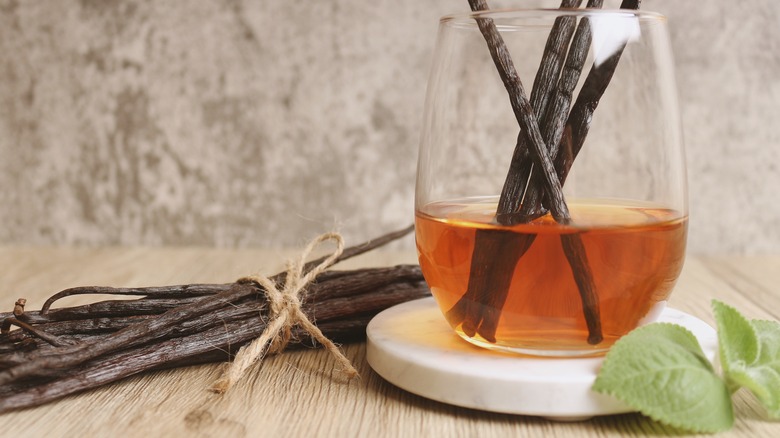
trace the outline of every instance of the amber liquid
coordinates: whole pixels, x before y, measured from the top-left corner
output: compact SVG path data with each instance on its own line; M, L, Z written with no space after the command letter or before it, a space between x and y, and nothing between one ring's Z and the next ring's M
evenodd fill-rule
M500 309L495 341L466 335L460 321L449 318L448 322L463 337L480 345L514 351L546 355L570 355L597 354L605 351L621 336L657 315L670 294L683 265L687 230L687 218L676 211L642 205L632 206L593 202L569 203L574 225L560 226L548 215L527 224L501 226L492 221L496 208L495 200L476 199L428 204L416 213L416 241L421 268L436 300L445 315L467 291L477 229L485 229L506 234L507 239L516 238L518 234L533 235L533 242L514 267L507 297ZM597 292L603 340L595 346L588 343L588 333L582 303L572 271L562 248L560 236L565 233L580 233ZM491 300L481 299L470 308L485 311ZM495 253L490 256L497 260L503 254Z

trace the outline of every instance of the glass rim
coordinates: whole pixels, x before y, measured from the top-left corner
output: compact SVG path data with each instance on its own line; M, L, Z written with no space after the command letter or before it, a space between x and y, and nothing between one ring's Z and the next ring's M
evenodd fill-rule
M538 18L548 18L552 19L565 16L578 17L597 17L601 16L633 18L643 21L660 21L664 22L668 19L662 14L656 12L644 10L622 9L569 8L502 8L495 9L448 14L443 16L439 20L441 24L454 25L471 25L478 18L503 19L520 19L524 20Z

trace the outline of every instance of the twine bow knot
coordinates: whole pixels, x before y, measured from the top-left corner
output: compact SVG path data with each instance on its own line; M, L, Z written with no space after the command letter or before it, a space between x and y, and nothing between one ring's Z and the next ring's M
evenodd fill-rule
M326 270L335 263L344 250L344 239L339 233L332 232L323 234L311 241L296 260L289 260L283 287L279 290L276 283L264 275L255 275L238 279L238 283L255 282L263 288L269 303L270 320L261 336L239 350L233 362L215 384L212 390L222 394L244 375L246 369L256 361L261 360L265 353L276 353L284 350L292 336L292 328L297 325L304 329L315 340L324 346L335 358L341 366L346 376L351 379L359 374L334 343L327 338L302 310L301 296L306 286L318 275ZM306 259L319 244L329 240L335 241L337 247L335 251L318 265L304 274Z

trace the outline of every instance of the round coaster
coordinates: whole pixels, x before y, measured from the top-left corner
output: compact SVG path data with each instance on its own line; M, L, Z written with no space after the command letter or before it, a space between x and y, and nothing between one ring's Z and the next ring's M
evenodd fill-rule
M614 398L590 391L604 357L559 359L529 357L496 352L477 347L458 337L445 320L433 298L424 298L395 306L378 314L367 326L367 361L378 374L391 383L412 393L441 402L464 407L495 412L540 416L562 421L582 420L594 416L630 412L634 410ZM717 348L717 335L714 329L699 319L678 310L666 308L657 321L676 323L689 329L698 338L707 357L713 362Z

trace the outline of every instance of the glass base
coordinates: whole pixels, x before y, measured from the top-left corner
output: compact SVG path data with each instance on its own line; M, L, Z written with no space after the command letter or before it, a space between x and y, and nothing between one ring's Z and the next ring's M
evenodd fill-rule
M591 348L583 349L560 349L536 348L525 346L512 346L490 342L478 337L470 337L458 330L455 332L463 339L470 343L479 347L494 351L539 357L558 358L572 358L593 357L602 356L608 352L611 345L607 345L603 347L595 346Z

